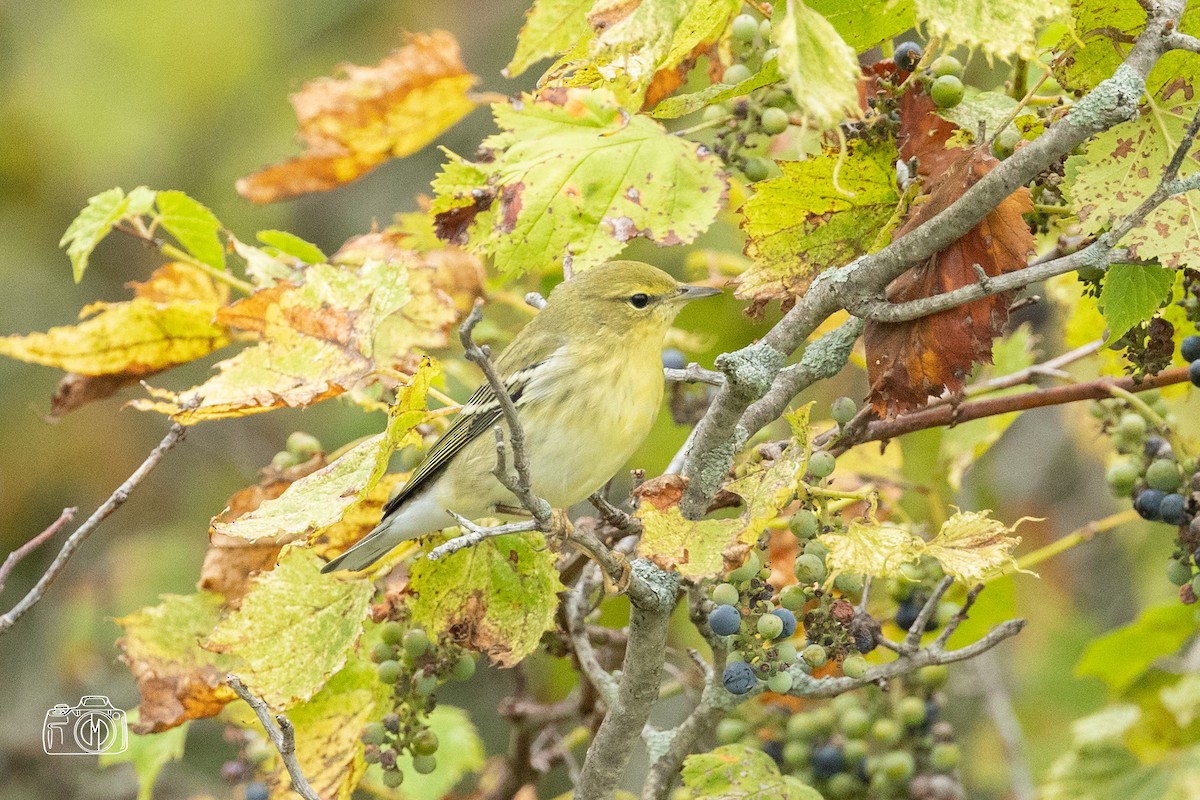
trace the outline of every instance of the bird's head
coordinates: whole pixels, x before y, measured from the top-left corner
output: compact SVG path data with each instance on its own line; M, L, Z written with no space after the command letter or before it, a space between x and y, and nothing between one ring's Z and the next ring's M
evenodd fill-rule
M646 263L634 261L611 261L578 274L557 286L549 296L547 310L553 310L572 322L578 321L590 326L596 326L633 337L655 337L660 342L682 307L691 300L721 294L721 289L683 284L665 272Z

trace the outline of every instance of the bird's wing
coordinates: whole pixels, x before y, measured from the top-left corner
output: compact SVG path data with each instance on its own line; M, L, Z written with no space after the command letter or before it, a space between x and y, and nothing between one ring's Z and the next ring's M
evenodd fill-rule
M405 501L432 481L464 447L481 435L488 434L503 418L503 410L500 402L489 383L485 381L472 395L448 429L436 442L420 463L400 492L385 505L382 516L386 518L404 505ZM522 396L535 370L542 362L537 362L517 371L507 378L504 383L515 406L520 406Z

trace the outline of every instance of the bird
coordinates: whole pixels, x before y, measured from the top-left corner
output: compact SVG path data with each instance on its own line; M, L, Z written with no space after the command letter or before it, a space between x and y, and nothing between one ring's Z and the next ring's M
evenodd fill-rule
M598 265L556 285L540 312L522 328L494 363L514 405L524 435L531 490L554 508L566 508L598 491L616 474L648 436L659 411L664 390L662 352L668 330L686 302L720 294L720 289L681 283L667 273L644 262L621 260ZM474 393L415 468L406 484L384 507L381 522L360 541L325 565L321 572L366 569L403 542L457 525L452 512L472 521L518 502L493 474L498 460L494 429L500 425L507 440L507 426L499 400L486 380Z

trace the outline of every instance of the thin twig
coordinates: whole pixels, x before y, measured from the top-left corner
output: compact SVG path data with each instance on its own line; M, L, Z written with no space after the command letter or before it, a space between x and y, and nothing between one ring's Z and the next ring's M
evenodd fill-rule
M595 492L587 499L595 507L602 520L609 525L625 533L632 534L640 534L642 530L642 521L619 508L607 500L601 492Z
M972 662L979 678L978 684L984 696L987 707L1002 742L1009 770L1013 800L1036 800L1037 792L1028 758L1028 747L998 660L994 652L984 652Z
M588 611L588 596L600 583L599 566L594 562L590 562L586 566L579 580L567 599L564 609L569 633L575 654L581 670L607 705L611 705L617 693L617 681L601 665L589 637L586 622Z
M265 702L248 690L236 675L228 674L225 682L251 707L262 725L268 737L280 755L290 777L292 790L306 800L320 800L319 796L309 783L300 766L295 753L295 734L293 725L283 713L272 716Z
M933 618L942 597L947 589L953 584L954 580L951 576L946 576L936 585L930 596L920 610L917 617L909 629L902 645L903 651L909 653L914 652L919 648L921 639L925 631L929 620Z
M532 519L490 527L481 527L450 509L448 512L465 532L433 548L426 556L429 560L434 561L453 554L465 548L474 546L486 539L516 533L538 531L537 522Z
M670 382L687 383L701 383L720 387L724 382L724 377L722 373L707 369L693 362L683 369L664 368L665 379Z
M77 550L102 522L126 501L133 490L139 485L161 460L185 435L186 427L176 422L143 462L110 496L91 516L70 535L51 564L34 586L13 608L0 617L0 634L5 633L40 600Z
M0 592L2 592L9 576L18 563L53 536L72 520L77 510L76 506L64 509L58 518L40 533L10 553L0 568Z

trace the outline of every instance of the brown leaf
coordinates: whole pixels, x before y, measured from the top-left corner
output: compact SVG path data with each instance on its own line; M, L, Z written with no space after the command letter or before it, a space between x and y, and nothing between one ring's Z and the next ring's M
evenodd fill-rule
M647 503L659 511L663 511L678 505L687 486L689 480L682 475L666 474L646 481L632 491L638 503Z
M137 383L148 375L142 374L120 374L92 376L75 373L67 373L60 381L51 398L51 407L47 420L55 420L91 402L106 398L123 388Z
M466 94L477 80L462 64L458 43L450 33L439 31L410 35L406 44L372 67L341 65L345 78L323 77L310 82L290 98L299 122L299 138L307 150L302 156L271 166L238 181L237 192L254 203L268 203L310 193L330 190L360 177L390 158L403 157L419 150L472 110L475 104Z
M867 322L865 337L871 403L881 416L923 407L931 396L960 391L975 362L991 362L992 340L1003 332L1012 293L1002 293L914 321L891 324ZM898 303L928 297L980 281L980 271L989 278L1025 268L1035 242L1021 214L1032 211L1031 195L1023 186L999 204L967 234L931 258L900 276L887 289L888 300ZM931 114L932 101L912 91L902 99L901 154L906 158L917 157L919 174L927 180L933 191L914 204L906 221L897 232L897 239L943 211L1000 163L987 151L977 148L948 148L945 143L958 127Z

